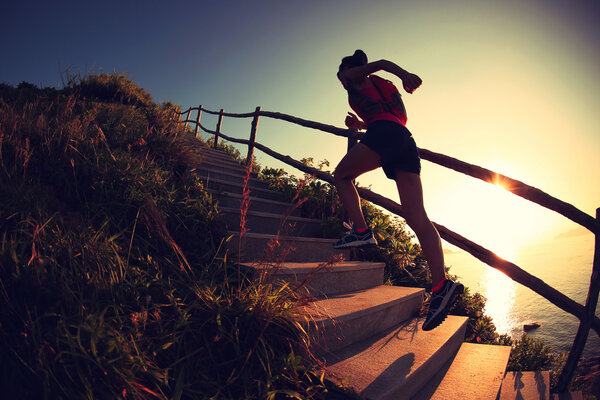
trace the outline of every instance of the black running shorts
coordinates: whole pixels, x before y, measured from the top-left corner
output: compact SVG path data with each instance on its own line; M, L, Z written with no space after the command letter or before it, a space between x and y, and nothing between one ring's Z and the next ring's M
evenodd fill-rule
M390 179L395 179L395 171L398 169L411 173L420 174L421 166L417 146L409 130L404 126L396 122L384 120L380 120L372 122L368 127L365 135L360 142L376 152L381 158L381 165L386 175Z

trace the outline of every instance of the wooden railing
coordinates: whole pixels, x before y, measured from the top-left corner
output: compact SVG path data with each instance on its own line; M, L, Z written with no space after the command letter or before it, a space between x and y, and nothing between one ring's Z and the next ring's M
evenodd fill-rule
M529 288L561 309L579 318L579 327L556 388L558 392L565 392L583 352L591 328L600 336L600 320L595 314L600 288L600 208L597 209L595 218L578 209L572 205L562 201L534 187L484 168L441 154L424 149L419 149L420 158L502 187L517 195L560 214L587 229L595 235L595 249L589 289L585 305L580 304L533 275L478 244L439 224L433 222L443 239L467 252L488 265L499 270L515 281ZM179 113L178 118L185 114L185 118L179 122L186 124L194 124L194 134L198 135L199 129L213 135L215 147L220 138L249 146L246 161L250 165L255 148L299 170L312 175L333 185L333 176L323 171L308 166L290 157L281 154L256 141L258 122L261 116L285 121L306 127L348 138L348 149L358 141L364 134L355 130L344 129L276 112L262 111L260 106L252 113L227 113L222 109L218 112L205 109L201 105ZM250 140L234 138L221 133L222 117L245 118L252 118ZM403 217L404 213L401 205L385 197L364 188L357 188L361 197L388 210L393 213ZM209 130L201 124L202 112L219 116L216 130ZM192 111L197 111L195 120L190 118Z

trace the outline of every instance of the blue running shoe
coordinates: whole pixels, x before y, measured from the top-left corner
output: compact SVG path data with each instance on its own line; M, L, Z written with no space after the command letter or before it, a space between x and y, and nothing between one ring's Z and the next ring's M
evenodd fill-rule
M373 235L372 231L369 229L362 233L358 233L354 226L351 231L347 233L344 237L336 242L333 246L336 249L352 247L356 247L368 245L377 245L377 242Z
M432 294L431 297L429 310L425 321L422 328L425 332L433 329L440 325L444 321L447 316L449 311L457 300L464 290L464 286L462 284L445 279L441 289Z

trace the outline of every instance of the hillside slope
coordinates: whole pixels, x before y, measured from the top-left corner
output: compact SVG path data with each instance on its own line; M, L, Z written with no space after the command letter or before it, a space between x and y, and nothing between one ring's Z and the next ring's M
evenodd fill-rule
M312 376L294 350L302 347L302 331L297 322L292 322L294 294L246 281L227 259L216 205L199 180L185 170L197 155L197 140L171 119L178 108L171 104L156 105L147 93L120 75L92 75L61 89L39 89L25 82L16 88L0 84L0 359L0 386L4 395L27 399L50 398L130 399L161 398L262 398L282 390L317 393L326 387Z

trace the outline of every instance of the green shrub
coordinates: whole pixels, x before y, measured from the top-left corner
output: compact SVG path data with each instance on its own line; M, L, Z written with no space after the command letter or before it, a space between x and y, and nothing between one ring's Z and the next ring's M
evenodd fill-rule
M556 385L559 375L566 360L566 353L560 354L555 353L550 345L546 345L542 340L532 338L524 332L521 338L513 342L510 356L507 367L507 371L551 371L551 388Z
M584 393L585 399L596 399L600 398L600 356L593 356L582 360L579 364L574 378L572 384L569 389L572 391L583 391Z

